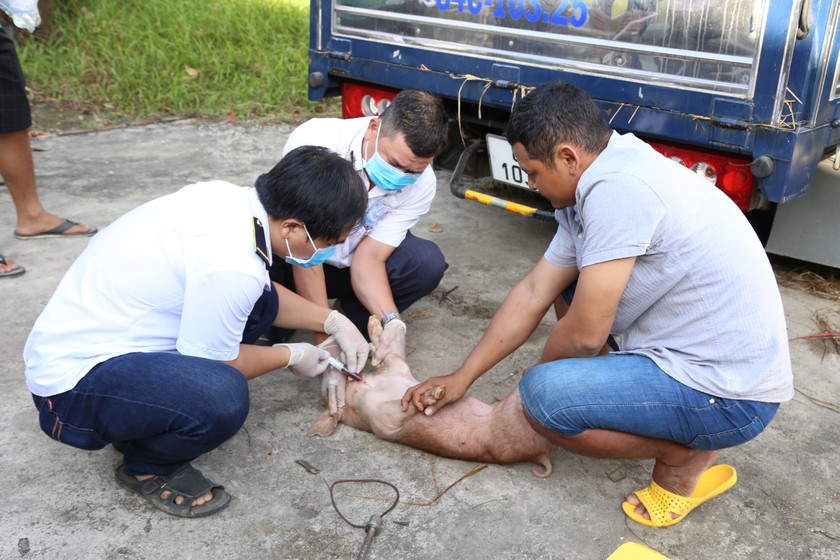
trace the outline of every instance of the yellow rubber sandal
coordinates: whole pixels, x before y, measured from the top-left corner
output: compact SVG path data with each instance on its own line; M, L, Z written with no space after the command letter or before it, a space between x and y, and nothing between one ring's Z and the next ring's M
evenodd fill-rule
M666 527L677 523L684 519L687 513L706 501L724 492L733 486L737 480L736 470L730 465L721 464L712 467L703 472L694 491L690 497L681 496L668 491L652 481L650 487L634 492L646 510L651 519L647 519L642 515L635 512L635 506L626 501L621 505L626 516L639 524L652 527ZM671 513L679 514L676 518L672 518Z
M616 549L606 560L669 560L667 557L652 549L639 543L631 542L626 542Z

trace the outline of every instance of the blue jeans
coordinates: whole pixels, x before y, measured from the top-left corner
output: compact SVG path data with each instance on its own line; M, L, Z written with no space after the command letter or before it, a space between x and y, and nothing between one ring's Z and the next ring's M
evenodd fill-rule
M672 441L700 450L716 450L741 444L757 436L769 423L778 409L779 404L721 398L695 390L676 381L661 370L649 358L636 355L610 354L601 357L565 359L534 366L523 378L519 387L525 412L540 426L565 436L574 436L591 429L604 429Z
M221 362L171 353L132 353L112 358L97 365L71 391L48 397L33 396L38 410L42 430L53 439L80 449L98 450L113 442L125 442L124 462L126 474L172 474L184 465L219 446L237 432L245 422L249 408L249 394L247 381L238 370Z

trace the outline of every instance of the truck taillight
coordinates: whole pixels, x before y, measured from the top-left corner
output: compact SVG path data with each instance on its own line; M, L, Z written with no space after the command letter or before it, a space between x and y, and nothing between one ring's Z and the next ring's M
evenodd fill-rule
M389 105L398 92L395 90L372 87L368 85L345 81L342 84L342 115L344 119L368 116L378 116Z
M650 143L655 150L669 158L682 164L714 184L732 199L742 211L748 211L753 209L756 201L755 192L756 188L755 179L750 170L750 160L745 158L738 158L656 143Z

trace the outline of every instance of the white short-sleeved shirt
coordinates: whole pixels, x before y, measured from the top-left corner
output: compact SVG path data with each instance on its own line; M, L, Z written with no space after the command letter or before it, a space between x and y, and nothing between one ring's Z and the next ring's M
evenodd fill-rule
M125 214L91 239L88 246L68 270L34 326L24 348L27 387L38 396L49 396L69 390L95 365L113 357L134 352L171 352L223 361L236 359L244 326L258 298L271 286L266 263L255 252L255 235L263 235L269 248L268 219L254 188L243 188L221 181L192 184L172 194L153 200ZM261 231L252 220L256 218L265 226Z
M575 206L555 211L559 230L544 256L553 266L581 268L606 261L630 257L638 257L620 302L611 332L620 335L620 352L648 356L667 374L687 386L719 397L779 402L793 397L793 383L784 313L776 281L763 247L742 212L716 187L684 167L660 155L634 135L613 133L607 147L583 174L577 188Z
M298 147L306 145L317 145L331 150L352 163L369 189L369 200L364 227L355 229L345 241L338 246L333 254L326 262L340 268L350 267L353 253L365 235L392 247L398 247L408 232L430 209L437 187L436 178L431 166L427 166L416 182L399 191L386 191L377 186L371 187L369 179L363 169L362 144L364 134L372 118L362 117L352 119L322 118L309 120L298 127L290 134L284 147L284 155Z

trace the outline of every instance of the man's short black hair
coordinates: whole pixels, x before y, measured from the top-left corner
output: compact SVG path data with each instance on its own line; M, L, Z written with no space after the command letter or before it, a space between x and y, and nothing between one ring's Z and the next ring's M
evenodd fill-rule
M273 219L293 218L303 222L311 236L331 243L337 241L346 230L362 220L366 211L368 200L365 185L351 163L328 149L317 146L301 146L291 151L267 173L258 177L255 184L258 196L269 217Z
M553 82L534 89L518 102L513 111L507 127L507 140L512 145L520 142L530 157L553 169L554 165L554 150L560 143L569 143L591 154L599 154L606 146L612 131L596 104L586 92L571 84L560 82Z
M402 90L383 112L380 118L381 135L388 138L394 138L397 133L403 133L407 145L416 156L423 158L434 158L445 149L448 137L448 118L442 101L437 97L427 92L418 90Z

